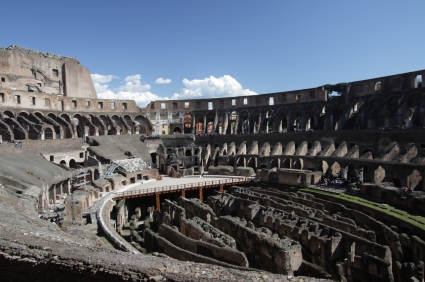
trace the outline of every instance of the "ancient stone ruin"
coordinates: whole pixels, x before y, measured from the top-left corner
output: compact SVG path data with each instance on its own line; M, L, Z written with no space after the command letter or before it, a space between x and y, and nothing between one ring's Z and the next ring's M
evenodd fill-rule
M425 70L313 88L243 97L227 97L210 99L153 101L145 108L139 108L133 100L98 99L89 72L77 59L15 46L0 49L0 262L10 280L20 281L43 273L43 279L66 277L73 280L194 281L424 281L425 235L425 181L421 178L425 171L425 90L421 82Z

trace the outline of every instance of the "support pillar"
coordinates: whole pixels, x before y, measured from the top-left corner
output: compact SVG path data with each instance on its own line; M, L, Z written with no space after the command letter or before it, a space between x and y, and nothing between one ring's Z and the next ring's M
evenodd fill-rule
M219 192L223 192L224 190L224 185L222 184L220 184L219 188Z
M203 203L203 189L201 186L199 189L199 198L201 203Z
M160 211L160 194L158 193L155 194L156 200L156 210L159 211Z
M186 198L185 195L185 189L183 189L182 192L182 197L185 198Z
M56 185L53 185L53 204L55 207L56 203L57 196L56 193L56 189L57 189Z

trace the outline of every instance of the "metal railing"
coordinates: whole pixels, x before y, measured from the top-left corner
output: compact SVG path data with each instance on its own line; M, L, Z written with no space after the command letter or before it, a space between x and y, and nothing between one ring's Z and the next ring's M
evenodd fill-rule
M192 189L202 187L206 187L206 188L219 186L222 185L227 185L244 183L248 183L252 181L253 177L245 177L241 178L232 178L217 180L208 181L200 182L175 185L164 186L151 188L128 191L121 192L114 195L114 199L121 198L132 197L147 194L153 194L157 193L175 191L188 189Z

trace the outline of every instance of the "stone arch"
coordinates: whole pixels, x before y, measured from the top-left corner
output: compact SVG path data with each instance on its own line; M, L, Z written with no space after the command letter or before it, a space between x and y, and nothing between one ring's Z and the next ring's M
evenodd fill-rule
M70 116L67 114L61 114L61 117L66 120L66 121L71 122Z
M192 133L192 115L190 113L186 113L183 118L184 128L184 132L185 134L189 134Z
M3 118L15 118L15 115L12 111L6 110L4 111L3 112Z
M72 118L72 124L76 127L77 135L78 138L83 138L84 134L84 128L83 119L81 115L82 114L74 114Z
M98 128L98 134L101 135L108 135L108 127L109 127L107 118L103 115L96 116L92 115L92 121L94 125Z
M278 132L286 132L287 130L287 108L283 107L285 108L279 108L276 115L275 122L277 129Z
M134 133L133 122L130 116L128 115L124 115L122 118L127 127L127 134L132 134Z
M286 158L282 160L280 167L283 168L290 169L291 167L291 160L288 158Z
M315 105L311 105L307 107L306 112L306 121L305 130L312 129L317 129L318 124L318 120L316 116L317 110L318 112L318 107Z
M374 171L373 180L374 183L382 183L385 178L385 170L382 166L378 166Z
M60 165L65 166L66 166L66 161L65 160L61 160L60 163Z
M248 111L244 110L240 112L240 118L238 128L238 132L241 133L250 133L250 115Z
M48 127L44 129L44 139L54 139L53 134L53 132L51 128Z
M369 169L367 165L365 165L361 167L359 171L359 177L360 181L364 183L365 182L371 181L370 180L369 173Z
M61 137L61 131L62 129L59 123L58 122L57 115L54 113L51 112L49 113L45 116L49 118L54 121L53 122L53 123L49 121L49 124L52 124L53 128L54 128L55 136L56 139L60 139Z
M422 94L420 93L412 93L407 99L405 109L403 115L404 120L405 124L405 127L409 128L413 127L417 127L421 126L420 113L419 106L421 102L422 98Z
M293 131L299 131L303 129L303 112L301 107L300 106L296 106L291 110L290 115L290 130Z
M335 162L331 165L330 170L330 174L331 174L335 177L339 177L341 173L341 165L337 162Z
M196 134L203 134L204 132L204 115L200 114L196 114L195 117L195 130Z
M206 133L209 134L213 134L215 131L215 113L208 113L206 116Z
M19 118L21 116L26 118L29 119L30 115L27 111L20 111L18 115Z
M261 116L261 112L258 110L253 110L252 113L252 124L249 130L250 130L250 132L256 133L260 132L261 128L261 121L262 123Z
M76 163L77 162L73 159L72 158L69 162L69 167L72 168L77 168Z
M230 126L228 126L227 130L227 134L237 134L238 126L238 112L234 111L233 110L230 114L230 120L229 122Z
M329 168L329 166L327 162L325 161L321 161L318 166L318 170L322 172L323 174L327 174L327 172Z
M292 164L292 169L299 169L299 170L303 169L303 160L299 158L298 158L294 160Z
M136 134L147 134L148 121L147 121L146 117L142 116L143 115L139 115L134 118L134 122L136 126ZM138 127L138 131L137 133L137 129Z
M181 134L181 128L179 127L174 127L173 132L175 134Z
M413 190L423 190L422 187L422 174L416 169L412 171L412 172L407 178L407 187Z

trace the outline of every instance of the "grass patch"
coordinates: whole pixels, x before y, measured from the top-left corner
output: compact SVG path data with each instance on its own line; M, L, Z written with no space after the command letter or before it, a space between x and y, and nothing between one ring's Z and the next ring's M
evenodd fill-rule
M405 211L397 209L391 206L387 205L383 206L382 204L377 203L355 196L344 194L335 194L313 189L307 188L302 188L298 191L314 194L325 195L325 196L337 198L345 201L355 203L381 212L394 217L398 218L415 226L425 231L425 217L421 216L416 216L412 215Z

